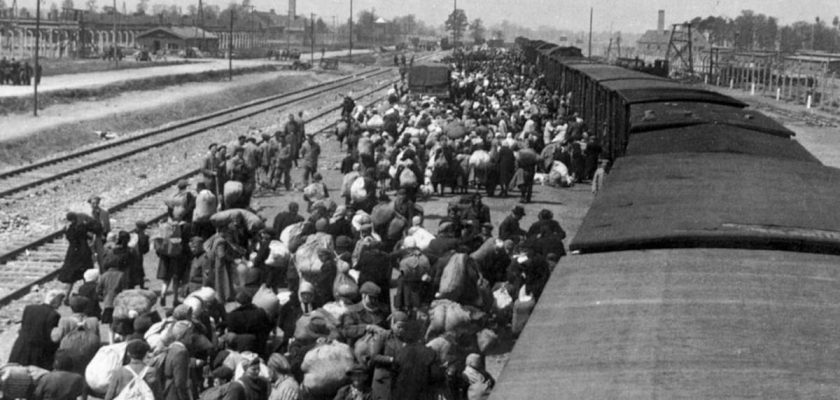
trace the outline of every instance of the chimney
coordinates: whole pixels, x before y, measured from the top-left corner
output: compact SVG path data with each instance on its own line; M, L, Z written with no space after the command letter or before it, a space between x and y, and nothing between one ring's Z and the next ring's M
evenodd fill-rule
M658 23L657 28L660 35L664 35L665 31L665 11L663 10L659 10L658 13Z
M296 15L296 0L289 0L288 8L289 18L291 20L295 19Z

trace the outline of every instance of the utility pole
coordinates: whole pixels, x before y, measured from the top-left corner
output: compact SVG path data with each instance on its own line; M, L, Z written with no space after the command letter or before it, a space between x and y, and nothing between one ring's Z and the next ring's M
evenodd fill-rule
M118 14L116 4L116 0L113 0L113 13L114 11L113 18L114 18L113 23L113 32L112 51L112 55L114 59L115 65L115 69L119 69L119 60L117 46L117 22Z
M311 17L310 21L311 31L310 43L311 47L310 62L313 66L314 64L314 53L315 45L314 47L315 39L315 22L314 18L315 14L311 12Z
M202 0L199 0L198 6L199 20L199 27L201 30L202 36L202 40L199 48L201 51L205 51L206 34L204 28L204 21L203 4Z
M592 35L593 15L593 8L590 8L590 20L589 29L588 50L588 56L591 60L592 56Z
M234 10L232 7L229 9L230 15L230 19L229 42L228 47L229 55L228 57L229 61L229 81L232 81L232 64L233 42L233 36L234 14Z
M36 31L35 42L34 65L34 73L36 76L34 83L33 115L36 116L38 115L38 81L37 77L39 66L39 56L40 34L40 6L41 0L36 0Z
M348 60L352 60L353 38L353 0L350 0L350 11L349 32L349 53Z

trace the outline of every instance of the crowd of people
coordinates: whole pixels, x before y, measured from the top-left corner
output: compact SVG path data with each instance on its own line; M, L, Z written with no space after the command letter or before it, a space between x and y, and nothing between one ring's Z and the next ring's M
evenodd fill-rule
M22 63L14 58L10 59L3 57L0 60L0 85L31 86L34 79L39 84L43 68L39 64L36 70L27 60Z
M593 178L599 148L560 94L548 92L515 51L460 52L452 60L455 78L450 101L417 96L395 86L383 107L362 107L346 96L335 136L346 155L341 163L342 187L331 194L322 178L321 147L314 132L306 132L302 114L290 115L282 128L270 133L242 135L232 142L210 144L194 189L183 180L166 203L169 218L151 233L143 221L129 231L113 232L98 196L90 199L91 213L68 213L66 235L69 246L59 279L67 288L46 293L43 303L25 307L20 333L7 365L1 368L4 397L59 400L93 396L109 399L204 400L379 399L486 399L495 384L483 362L500 337L516 337L523 328L555 264L564 256L565 232L550 210L542 209L526 231L520 224L527 211L517 204L502 221L493 221L483 196L507 196L518 190L522 203L531 202L535 175L553 176L560 162L567 170L552 182L567 185ZM297 200L271 219L252 210L252 196L260 191L293 193ZM421 203L447 186L457 195L448 198L447 214L432 227ZM150 251L157 255L156 286L145 275L144 260ZM64 303L72 312L63 316L56 310ZM299 180L293 183L294 168L300 171Z

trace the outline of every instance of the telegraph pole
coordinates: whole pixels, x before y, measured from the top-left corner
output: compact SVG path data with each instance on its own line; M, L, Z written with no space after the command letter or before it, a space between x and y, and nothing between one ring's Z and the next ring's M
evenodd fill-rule
M310 43L311 47L310 62L313 66L314 64L314 53L315 45L314 47L315 39L315 22L314 18L315 14L311 12L311 21L310 19L311 33Z
M590 20L589 29L588 50L588 57L591 58L592 56L592 34L593 14L593 8L590 8Z
M34 69L35 80L34 81L34 100L33 115L36 116L38 115L38 81L37 77L39 66L39 56L40 34L40 6L41 0L36 0L36 36L35 40Z
M113 24L113 32L112 51L112 55L114 59L115 65L115 69L119 69L119 60L117 46L117 22L118 14L116 4L116 0L113 0L113 9L114 13L113 15L114 19Z
M353 38L353 0L350 0L350 10L349 31L349 53L348 60L352 60Z
M234 10L231 6L230 10L230 18L229 41L228 48L229 54L228 58L229 60L229 81L232 81L232 64L233 42L233 34L234 14Z

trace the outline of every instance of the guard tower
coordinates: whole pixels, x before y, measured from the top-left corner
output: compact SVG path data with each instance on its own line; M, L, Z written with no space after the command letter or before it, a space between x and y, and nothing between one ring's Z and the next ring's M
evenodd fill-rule
M693 42L692 33L692 28L691 24L686 22L681 24L673 24L667 51L666 54L666 60L670 61L671 70L684 75L690 75L694 74L693 61L693 51L692 46Z

